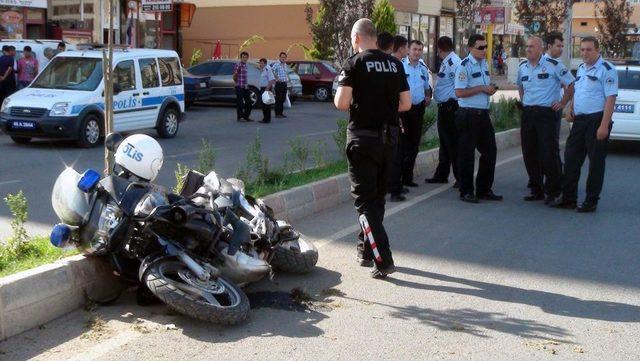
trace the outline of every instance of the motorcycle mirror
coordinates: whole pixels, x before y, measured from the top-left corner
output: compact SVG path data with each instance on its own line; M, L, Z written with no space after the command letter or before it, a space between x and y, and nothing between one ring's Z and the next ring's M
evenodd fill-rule
M121 134L116 132L116 133L109 133L105 139L105 147L111 152L115 152L116 149L120 143L124 138Z

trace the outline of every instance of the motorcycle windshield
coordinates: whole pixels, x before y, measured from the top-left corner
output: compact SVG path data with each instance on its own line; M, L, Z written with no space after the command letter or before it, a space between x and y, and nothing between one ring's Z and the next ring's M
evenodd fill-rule
M149 191L149 184L134 182L128 180L117 176L112 175L103 179L100 183L103 187L118 204L122 211L127 216L133 216L136 206Z
M58 217L62 222L72 226L81 226L88 215L90 211L90 195L83 192L77 187L81 175L72 168L66 168L57 178L52 191L52 196L51 200L54 211Z

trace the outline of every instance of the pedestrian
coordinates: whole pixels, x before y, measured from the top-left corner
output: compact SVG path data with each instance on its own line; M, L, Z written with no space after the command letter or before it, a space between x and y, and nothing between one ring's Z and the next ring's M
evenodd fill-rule
M394 38L390 33L385 31L386 32L381 32L377 37L377 45L378 49L386 53L386 54L390 54L393 52Z
M494 130L490 119L489 108L490 96L497 92L497 87L491 83L486 58L487 43L483 35L477 34L472 34L468 41L469 54L456 69L455 78L455 93L458 99L459 108L455 113L456 128L458 132L458 169L460 188L460 199L465 202L478 203L479 199L486 200L501 201L503 197L495 194L492 189L494 179L497 150ZM474 189L474 177L475 155L476 148L480 152L479 167Z
M406 200L405 194L410 190L402 185L402 165L403 161L402 134L402 127L400 123L400 117L398 116L389 121L389 132L390 136L389 143L389 165L388 192L390 195L390 201L395 202L400 202ZM393 37L392 52L392 56L400 61L408 55L408 40L402 36L398 35Z
M521 121L521 144L524 162L529 179L530 194L524 197L524 201L533 201L544 200L545 204L549 204L557 198L561 190L561 178L562 174L557 127L557 110L564 108L573 95L573 86L574 78L564 64L543 55L543 41L537 37L530 37L526 45L526 59L520 63L517 77L520 99L523 105L523 109ZM557 98L563 85L568 88L561 101Z
M66 43L64 42L59 42L57 46L57 50L58 52L62 52L66 51Z
M402 133L403 153L402 176L402 185L410 187L418 187L418 184L413 181L413 176L415 163L419 148L423 130L423 119L426 106L430 105L431 97L431 90L429 78L429 71L426 65L421 58L423 51L423 43L417 40L412 40L409 44L409 56L402 61L409 85L412 101L412 105L410 110L401 114L402 124L404 132Z
M436 80L434 91L434 99L438 105L437 122L437 127L440 144L438 165L432 178L425 179L425 183L448 183L448 178L452 167L455 180L454 188L459 186L458 179L457 155L458 139L455 121L455 113L458 108L458 102L455 93L455 71L461 60L458 55L454 52L453 41L450 37L444 36L437 40L438 55L442 62Z
M23 57L19 60L17 65L18 81L18 89L26 88L33 80L39 72L39 65L37 60L32 51L31 46L25 46L23 52Z
M259 85L261 98L265 92L272 92L273 88L275 84L275 77L272 71L265 58L259 59L259 67L261 71L260 76L260 81ZM262 103L263 119L259 122L264 123L271 123L271 104Z
M287 57L287 53L282 51L279 55L279 60L271 66L275 74L276 83L275 84L275 118L286 118L286 115L283 114L284 107L284 103L287 95L288 77L287 71L288 67L286 63Z
M237 119L239 122L243 119L249 122L253 121L250 117L252 107L251 96L251 92L248 86L248 73L247 62L250 55L244 50L240 55L240 62L235 65L233 73L233 78L235 82L236 97Z
M351 34L351 41L355 54L344 63L339 80L339 85L334 101L338 109L350 112L346 148L351 189L359 219L361 231L358 237L358 261L361 266L373 266L371 275L375 278L384 278L395 271L389 240L383 225L388 161L386 141L388 134L385 130L388 124L395 121L399 111L409 110L411 104L409 90L402 63L393 57L377 49L376 42L376 31L372 21L368 19L360 19L354 24Z
M558 208L575 209L581 213L592 212L596 210L603 184L608 140L612 125L612 117L618 90L618 76L615 67L610 63L604 60L600 54L599 43L595 37L586 37L581 40L580 49L584 63L577 68L574 100L567 120L574 122L565 146L565 164L562 194L551 206ZM589 162L585 201L577 208L577 189L582 166L587 155Z
M15 63L14 58L12 55L11 46L5 44L2 48L2 56L0 56L0 104L9 96L15 92L16 86L14 63Z

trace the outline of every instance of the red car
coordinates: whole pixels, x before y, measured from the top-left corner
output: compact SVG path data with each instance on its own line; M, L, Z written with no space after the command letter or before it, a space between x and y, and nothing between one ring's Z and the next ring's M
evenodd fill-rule
M332 86L334 79L337 75L337 71L329 61L290 61L289 64L296 73L300 76L303 94L308 95L314 95L315 99L319 101L326 101L330 100L332 93Z

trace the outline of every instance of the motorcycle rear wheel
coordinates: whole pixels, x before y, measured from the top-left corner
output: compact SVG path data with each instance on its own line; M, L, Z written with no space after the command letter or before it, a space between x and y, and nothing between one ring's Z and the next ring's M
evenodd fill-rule
M201 281L181 262L173 260L161 260L149 266L143 277L143 281L152 293L170 307L187 316L217 324L230 325L237 324L247 319L250 308L249 300L242 290L231 282L220 276L214 277L205 283Z
M297 240L289 241L275 247L273 257L270 264L274 269L285 272L294 273L307 273L313 270L319 258L318 249L311 242L307 241L302 238L298 238ZM290 247L289 242L298 243L297 245L291 246Z

